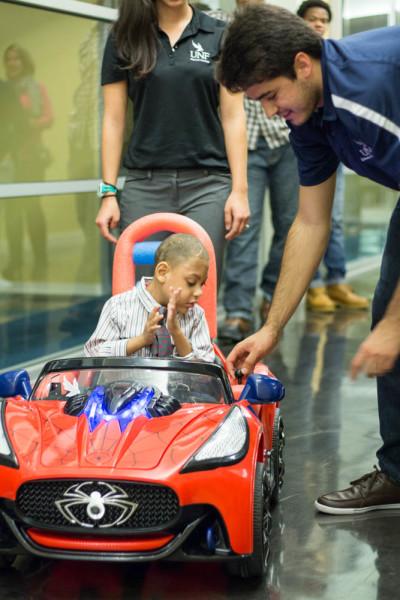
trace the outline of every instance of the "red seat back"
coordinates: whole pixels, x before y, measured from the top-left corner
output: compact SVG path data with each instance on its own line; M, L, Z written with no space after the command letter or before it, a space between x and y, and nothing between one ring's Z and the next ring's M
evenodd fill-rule
M160 231L169 231L173 233L183 233L190 234L198 238L207 250L209 257L209 269L207 281L205 285L199 303L205 312L212 340L217 336L217 284L215 254L212 242L209 236L202 226L187 217L171 213L155 213L155 214L143 217L135 221L123 231L116 246L113 265L113 282L112 291L113 295L132 289L135 284L135 267L132 257L135 243L141 242L150 236Z

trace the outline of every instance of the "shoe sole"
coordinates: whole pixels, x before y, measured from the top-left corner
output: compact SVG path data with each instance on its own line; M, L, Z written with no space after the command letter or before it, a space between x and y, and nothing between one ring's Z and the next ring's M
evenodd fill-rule
M328 313L332 313L336 312L336 308L320 308L312 307L308 305L306 305L307 310L312 311L310 312Z
M314 504L315 508L319 511L326 514L338 515L353 514L361 514L373 511L379 510L400 509L400 504L393 504L377 505L359 508L340 508L330 507L322 504L315 500Z
M369 309L369 305L365 306L355 306L342 303L336 301L338 308L342 309L353 310L362 310L366 311Z

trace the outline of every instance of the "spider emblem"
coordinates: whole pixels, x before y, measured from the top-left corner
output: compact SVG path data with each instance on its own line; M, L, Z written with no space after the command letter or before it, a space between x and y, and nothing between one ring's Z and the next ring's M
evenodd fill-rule
M55 504L63 516L72 524L91 528L95 527L108 528L121 525L128 520L138 507L138 504L129 499L128 495L122 488L117 485L106 482L98 481L87 481L70 486L64 493L62 499L56 500ZM82 507L84 507L87 518L83 515Z

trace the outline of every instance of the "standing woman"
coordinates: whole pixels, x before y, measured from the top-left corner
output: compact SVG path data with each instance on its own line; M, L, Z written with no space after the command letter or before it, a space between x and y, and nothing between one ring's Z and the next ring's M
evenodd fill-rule
M217 260L217 273L221 274L224 240L239 235L248 222L246 122L242 95L232 95L215 81L213 64L219 55L225 23L214 19L190 6L187 0L122 0L119 15L107 42L103 58L102 79L104 98L104 113L102 139L102 201L96 223L105 239L115 243L116 239L109 230L119 225L121 230L140 217L157 212L175 212L192 218L207 230L213 242ZM127 174L125 186L119 204L115 193L122 152L128 97L132 100L134 125L124 159Z

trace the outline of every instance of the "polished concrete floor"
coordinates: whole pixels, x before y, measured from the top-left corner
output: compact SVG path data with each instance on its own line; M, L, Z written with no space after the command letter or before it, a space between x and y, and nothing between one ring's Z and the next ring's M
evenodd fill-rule
M282 408L286 426L286 473L280 504L273 514L272 552L268 575L264 580L251 582L230 579L219 565L156 563L145 566L59 562L44 562L33 559L18 559L15 570L0 573L0 600L13 599L80 600L84 599L219 600L230 598L249 600L392 600L400 598L400 513L381 512L359 517L333 517L315 514L313 502L318 494L347 485L349 481L372 469L379 440L374 380L361 377L354 384L347 376L349 361L369 328L369 314L340 312L333 316L309 316L301 306L284 333L280 346L268 360L270 366L286 385L287 392ZM357 290L371 295L375 276L363 278L356 282Z

